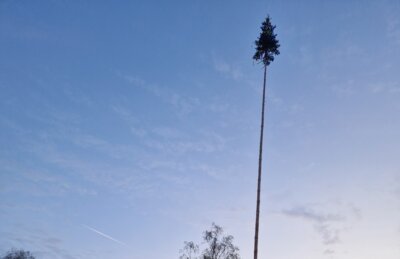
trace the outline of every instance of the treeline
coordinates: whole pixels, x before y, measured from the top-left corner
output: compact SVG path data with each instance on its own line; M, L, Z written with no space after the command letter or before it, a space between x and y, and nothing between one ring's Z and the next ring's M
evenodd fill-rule
M203 232L203 236L202 237L203 241L200 245L196 244L192 241L184 242L184 247L180 250L180 254L179 259L240 259L239 248L233 244L234 237L231 235L224 235L223 228L213 223L210 229ZM31 254L31 252L20 249L13 249L0 258L3 259L35 259L34 255Z
M29 251L19 250L13 249L5 254L5 255L0 258L4 259L35 259L35 258Z

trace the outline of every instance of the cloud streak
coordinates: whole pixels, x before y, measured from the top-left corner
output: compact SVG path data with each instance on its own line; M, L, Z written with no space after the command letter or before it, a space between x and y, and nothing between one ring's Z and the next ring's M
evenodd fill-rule
M340 242L340 230L331 224L335 223L340 223L346 220L342 215L336 214L329 214L317 212L305 207L295 207L297 208L287 209L282 211L283 214L289 217L295 218L299 218L313 223L315 231L320 235L322 241L325 245L329 245L336 244Z
M90 230L95 233L99 234L99 235L104 237L115 242L125 246L128 246L123 242L118 240L102 232L91 227L87 225L83 224L82 226L87 229Z

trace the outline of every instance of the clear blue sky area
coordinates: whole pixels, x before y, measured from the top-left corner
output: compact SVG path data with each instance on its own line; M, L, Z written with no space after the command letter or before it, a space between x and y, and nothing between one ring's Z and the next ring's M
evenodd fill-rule
M281 53L268 69L268 87L260 235L260 258L289 259L399 259L400 252L400 1L132 1L0 0L0 254L13 247L31 250L39 259L95 258L142 259L151 258L166 259L177 258L185 240L200 241L202 232L215 222L233 235L243 258L252 258L262 78L262 66L253 62L254 44L265 16L270 14L281 44Z

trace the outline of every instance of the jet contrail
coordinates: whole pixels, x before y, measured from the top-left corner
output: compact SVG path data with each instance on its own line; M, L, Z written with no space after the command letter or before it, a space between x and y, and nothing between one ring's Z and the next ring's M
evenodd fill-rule
M84 224L82 226L100 235L104 237L120 244L126 246L126 244L110 236L95 229L91 227Z

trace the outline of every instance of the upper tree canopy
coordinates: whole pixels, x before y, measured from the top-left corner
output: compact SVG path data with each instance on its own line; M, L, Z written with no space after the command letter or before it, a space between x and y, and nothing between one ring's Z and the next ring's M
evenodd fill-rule
M213 223L211 229L204 232L202 246L205 246L201 253L200 251L200 247L192 242L185 242L184 248L180 251L181 253L180 259L240 259L239 248L233 244L233 236L229 235L225 236L223 234L223 229L219 226Z
M272 25L268 15L261 27L261 32L259 38L255 42L256 47L256 51L253 57L254 60L263 62L266 67L274 60L274 56L280 54L279 50L278 50L280 46L279 42L276 38L277 34L274 34L274 30L276 26Z

